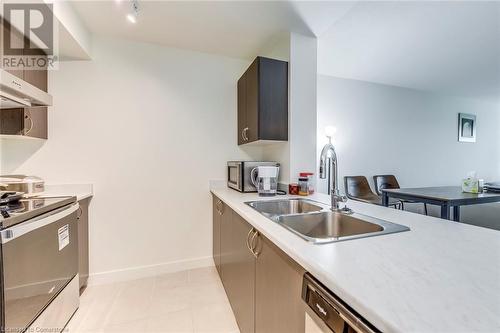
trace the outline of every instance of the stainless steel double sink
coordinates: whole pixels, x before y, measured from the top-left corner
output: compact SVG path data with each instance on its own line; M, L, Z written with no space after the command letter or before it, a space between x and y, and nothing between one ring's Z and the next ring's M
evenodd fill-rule
M336 242L354 239L381 235L411 230L408 227L357 213L347 214L331 211L328 206L322 204L311 200L305 199L289 199L258 201L247 202L248 205L253 208L266 217L306 240L316 244Z

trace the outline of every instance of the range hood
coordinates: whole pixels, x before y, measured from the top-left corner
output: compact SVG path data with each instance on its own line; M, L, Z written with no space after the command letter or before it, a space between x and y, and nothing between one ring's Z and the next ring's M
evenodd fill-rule
M52 106L52 96L46 92L24 81L2 69L0 69L0 109L33 107L40 106Z

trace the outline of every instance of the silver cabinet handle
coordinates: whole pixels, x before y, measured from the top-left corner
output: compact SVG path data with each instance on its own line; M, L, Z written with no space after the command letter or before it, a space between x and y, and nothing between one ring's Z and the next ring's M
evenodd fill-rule
M249 251L254 255L254 253L250 246L250 236L254 230L254 228L251 228L248 233L247 235L246 244Z
M259 234L257 230L255 230L250 241L250 243L251 251L255 258L259 258L258 257L260 254L260 252L256 251L257 243L254 246L254 241L258 239Z
M244 141L248 141L249 139L247 135L247 133L249 129L248 127L245 127L242 132L242 136Z
M219 215L222 215L222 208L221 210L222 205L222 201L219 199L216 204L216 208Z
M78 212L77 219L80 219L83 214L83 210L81 206L79 206Z
M223 215L224 213L224 204L220 199L220 215Z
M24 117L30 121L30 125L28 129L26 131L25 129L24 135L28 135L33 128L34 127L34 123L30 113L30 111L28 111L28 114Z

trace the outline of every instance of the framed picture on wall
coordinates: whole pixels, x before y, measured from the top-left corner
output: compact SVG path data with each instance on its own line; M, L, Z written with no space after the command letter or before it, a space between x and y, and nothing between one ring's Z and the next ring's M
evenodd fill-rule
M459 113L458 126L458 142L476 142L476 116L471 114Z

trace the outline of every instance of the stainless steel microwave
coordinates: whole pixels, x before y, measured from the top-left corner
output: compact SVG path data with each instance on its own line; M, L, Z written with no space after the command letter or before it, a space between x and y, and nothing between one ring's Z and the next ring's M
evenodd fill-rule
M228 161L227 164L227 185L231 188L241 192L257 192L256 188L253 184L251 178L251 172L255 167L262 166L281 166L276 162L250 161Z

